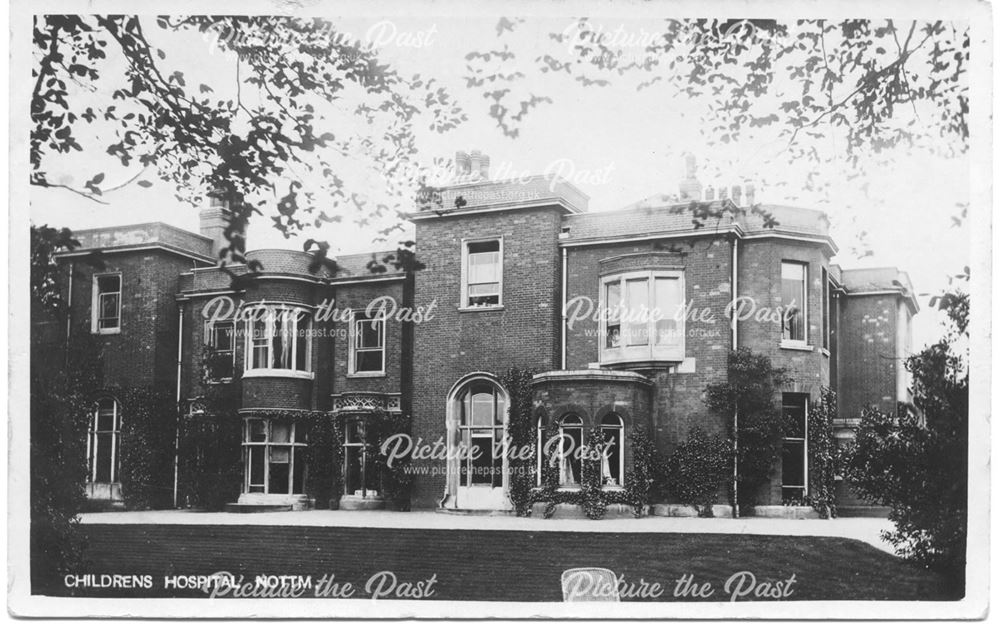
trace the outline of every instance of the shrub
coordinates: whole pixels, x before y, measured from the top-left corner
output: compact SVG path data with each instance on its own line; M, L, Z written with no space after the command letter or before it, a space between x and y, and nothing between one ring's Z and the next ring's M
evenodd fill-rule
M220 385L209 389L202 401L203 412L182 416L179 436L178 471L179 504L209 510L222 510L226 504L237 500L242 489L242 420L237 410L240 402L238 386Z
M173 495L173 465L178 406L171 392L150 387L130 387L113 391L120 399L122 409L119 451L119 479L126 508L130 510L171 507Z
M732 468L732 448L727 440L717 435L710 436L703 429L695 427L689 431L687 440L679 445L667 459L666 468L666 486L669 493L680 502L694 506L702 517L713 516L712 506L717 502L719 492L724 488L731 476Z
M968 297L960 293L950 293L942 304L952 322L953 330L946 337L906 360L906 368L912 373L914 402L919 411L904 409L897 416L869 409L863 413L859 437L848 458L848 475L858 493L871 501L891 507L890 519L896 528L884 534L902 557L941 571L951 577L958 591L963 589L967 537L968 421L968 370L963 361L967 348L966 332L968 311Z
M306 475L306 490L315 500L315 507L321 509L329 508L331 499L340 494L342 481L343 451L343 443L341 425L337 418L325 417L313 421L308 433L305 457L308 468Z

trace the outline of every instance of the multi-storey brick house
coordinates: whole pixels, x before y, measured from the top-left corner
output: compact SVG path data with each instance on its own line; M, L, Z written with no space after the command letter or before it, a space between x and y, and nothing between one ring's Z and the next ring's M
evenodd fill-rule
M510 367L533 369L532 398L539 428L558 425L563 445L580 446L587 431L596 427L613 450L600 461L604 488L621 488L631 457L628 430L642 426L662 452L669 452L695 426L722 431L723 423L704 405L705 386L726 380L728 352L745 346L789 370L791 383L783 388L782 407L802 425L786 439L782 463L760 501L770 505L807 494L808 403L827 385L839 393L840 436L849 438L865 405L891 409L909 397L902 362L910 349L910 320L917 308L907 276L895 269L842 270L831 262L837 251L822 212L767 204L752 214L753 188L702 189L690 167L679 196L657 196L620 210L589 213L587 196L566 181L543 176L502 182L488 180L488 160L459 153L464 174L413 215L419 271L370 270L371 253L340 257L315 269L310 254L265 248L246 253L263 267L250 286L231 285L244 267L216 268L214 256L224 244L225 209L216 206L202 212L200 236L159 223L77 232L82 248L59 256L68 268L77 267L71 294L71 322L88 326L104 345L106 377L174 386L181 404L197 400L209 382L239 382L242 396L244 484L240 504L308 507L303 431L281 413L304 412L338 413L345 447L342 507L379 507L378 493L368 489L359 435L372 413L384 410L412 415L413 437L429 443L439 439L449 452L432 460L434 469L413 474L412 505L417 508L509 510L509 467L502 451L510 398L497 375ZM114 395L95 398L91 456L91 496L118 498L113 455L119 423ZM560 488L578 489L582 473L579 455L559 450ZM413 310L421 321L365 312L373 301ZM81 277L82 256L100 249L109 268ZM845 487L842 502L860 505Z

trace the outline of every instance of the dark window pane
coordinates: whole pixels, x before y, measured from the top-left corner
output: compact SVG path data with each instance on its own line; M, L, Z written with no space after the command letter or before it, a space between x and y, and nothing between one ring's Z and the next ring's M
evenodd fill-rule
M300 494L304 493L304 480L306 465L305 453L302 447L297 447L293 449L294 459L294 470L292 486L292 494Z
M121 278L118 276L102 276L98 278L98 293L106 293L119 292L121 288Z
M356 372L379 372L383 371L382 364L383 353L379 349L374 351L359 351L356 355Z
M96 473L95 482L106 483L112 481L112 451L114 439L114 435L107 433L96 434Z
M802 438L806 437L806 428L808 395L797 393L782 393L782 410L786 420L786 428L785 437L793 437Z
M473 434L472 443L472 470L471 483L491 485L493 477L492 434L488 431L483 432L477 431Z
M786 440L783 445L782 460L782 484L789 486L803 486L805 482L805 443L802 441L794 441Z

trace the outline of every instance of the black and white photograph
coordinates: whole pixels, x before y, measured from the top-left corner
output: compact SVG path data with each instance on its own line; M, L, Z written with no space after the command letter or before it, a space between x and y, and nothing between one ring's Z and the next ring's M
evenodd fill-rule
M989 610L994 7L986 2L552 2L102 1L46 0L10 5L9 240L8 612L17 617L281 618L984 619Z

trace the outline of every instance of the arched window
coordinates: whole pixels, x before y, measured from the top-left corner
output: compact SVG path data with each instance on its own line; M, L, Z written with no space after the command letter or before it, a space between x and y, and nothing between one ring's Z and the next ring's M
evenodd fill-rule
M506 411L506 396L496 384L486 380L478 380L471 383L456 395L460 444L465 451L460 455L459 482L461 487L478 486L503 487L503 457L502 446L504 442Z
M582 476L583 419L575 413L568 413L562 417L559 423L560 455L560 462L559 485L571 487L580 486Z
M108 397L99 400L94 404L87 445L89 469L89 481L93 483L113 483L118 481L118 473L119 437L121 425L120 416L120 406L114 398Z
M622 418L614 413L607 413L601 420L602 453L601 464L601 482L603 486L624 486L622 469L624 462L624 428Z

